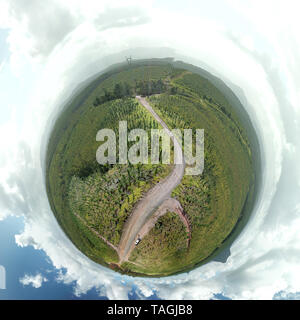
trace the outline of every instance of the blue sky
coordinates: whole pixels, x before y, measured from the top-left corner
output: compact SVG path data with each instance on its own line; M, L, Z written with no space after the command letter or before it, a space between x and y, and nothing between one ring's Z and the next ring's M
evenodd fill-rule
M300 171L299 167L300 147L300 80L299 5L298 1L290 1L289 6L283 1L237 1L233 0L197 1L115 1L45 0L42 6L40 0L0 0L0 262L7 270L7 290L0 290L0 299L145 299L149 298L174 299L246 299L299 298L300 280L298 273L300 265ZM59 227L49 207L44 187L42 166L49 121L55 117L59 108L80 82L111 64L121 61L128 53L136 58L172 56L206 68L227 82L232 89L243 88L235 92L244 103L258 133L264 157L264 182L260 197L251 220L231 249L231 256L225 264L213 262L189 273L163 279L134 279L116 274L90 261L74 247Z
M31 247L22 248L16 245L15 240L15 234L21 233L24 227L24 223L22 218L9 217L4 221L0 223L0 241L1 245L0 258L1 256L0 263L6 268L6 290L0 290L0 299L87 299L106 299L106 297L102 297L94 290L89 291L87 294L83 295L79 298L74 295L74 284L66 285L55 280L58 275L58 270L55 269L45 254L42 250L36 250ZM43 274L48 280L39 288L35 288L30 285L25 286L18 281L26 274L35 275L39 273Z

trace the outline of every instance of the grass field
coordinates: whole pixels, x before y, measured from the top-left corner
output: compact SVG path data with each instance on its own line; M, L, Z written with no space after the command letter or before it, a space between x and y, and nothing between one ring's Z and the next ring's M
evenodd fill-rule
M108 165L100 166L96 161L96 151L100 144L95 139L97 131L103 128L112 128L117 133L118 121L128 120L128 131L132 128L143 128L148 131L159 126L149 113L133 98L135 94L150 93L148 100L154 109L170 128L183 128L204 129L205 135L205 167L201 176L185 176L179 186L172 192L172 196L179 200L190 221L192 233L189 249L186 245L186 231L183 224L175 213L169 212L158 220L155 226L132 253L128 262L121 266L124 273L154 276L163 276L191 269L209 257L221 246L231 233L241 216L242 211L246 203L254 201L255 170L253 146L246 127L242 125L241 116L223 94L206 79L201 76L181 68L175 68L171 63L163 61L153 62L149 61L130 66L119 67L117 71L113 69L95 79L66 105L56 122L48 144L46 177L48 197L53 211L59 223L70 239L83 253L96 262L106 266L118 263L117 252L99 238L91 229L97 232L113 245L118 246L124 224L138 200L150 189L153 184L167 176L172 169L172 165Z

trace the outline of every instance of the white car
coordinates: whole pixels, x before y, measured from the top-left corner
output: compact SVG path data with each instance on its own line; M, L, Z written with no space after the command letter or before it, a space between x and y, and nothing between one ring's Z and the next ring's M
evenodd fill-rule
M138 245L140 243L141 239L139 238L135 241L135 245Z

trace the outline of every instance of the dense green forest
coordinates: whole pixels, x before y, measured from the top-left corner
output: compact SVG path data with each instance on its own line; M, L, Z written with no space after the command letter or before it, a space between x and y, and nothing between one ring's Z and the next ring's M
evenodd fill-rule
M137 95L148 96L154 94L159 94L166 91L166 86L162 79L156 80L144 80L136 81L132 86L128 82L124 82L116 83L114 87L111 91L104 89L104 94L99 97L97 96L94 101L93 104L95 107L100 105L105 102L126 97L133 97Z

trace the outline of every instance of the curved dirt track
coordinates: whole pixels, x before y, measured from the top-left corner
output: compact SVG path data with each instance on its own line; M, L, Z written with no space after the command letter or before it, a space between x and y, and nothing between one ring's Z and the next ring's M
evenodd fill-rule
M169 198L165 200L164 200L157 210L153 214L146 222L139 231L138 236L141 240L144 238L155 225L158 219L164 215L168 212L173 212L177 213L185 227L187 231L188 235L187 243L187 247L189 247L190 238L191 236L191 232L190 225L186 216L185 215L181 205L178 200L177 200L173 198ZM131 245L127 254L124 258L124 261L127 261L131 253L135 246L135 245L134 241ZM129 261L133 264L135 262Z
M131 252L134 247L134 243L143 227L152 215L161 205L165 200L170 199L172 190L180 183L184 174L185 166L181 145L179 143L177 139L171 132L163 120L159 117L146 100L142 97L136 95L136 98L154 117L162 126L174 144L175 155L178 159L182 158L182 164L174 164L174 168L170 175L150 189L143 198L137 204L135 208L125 224L118 249L120 259L119 264L127 260Z

